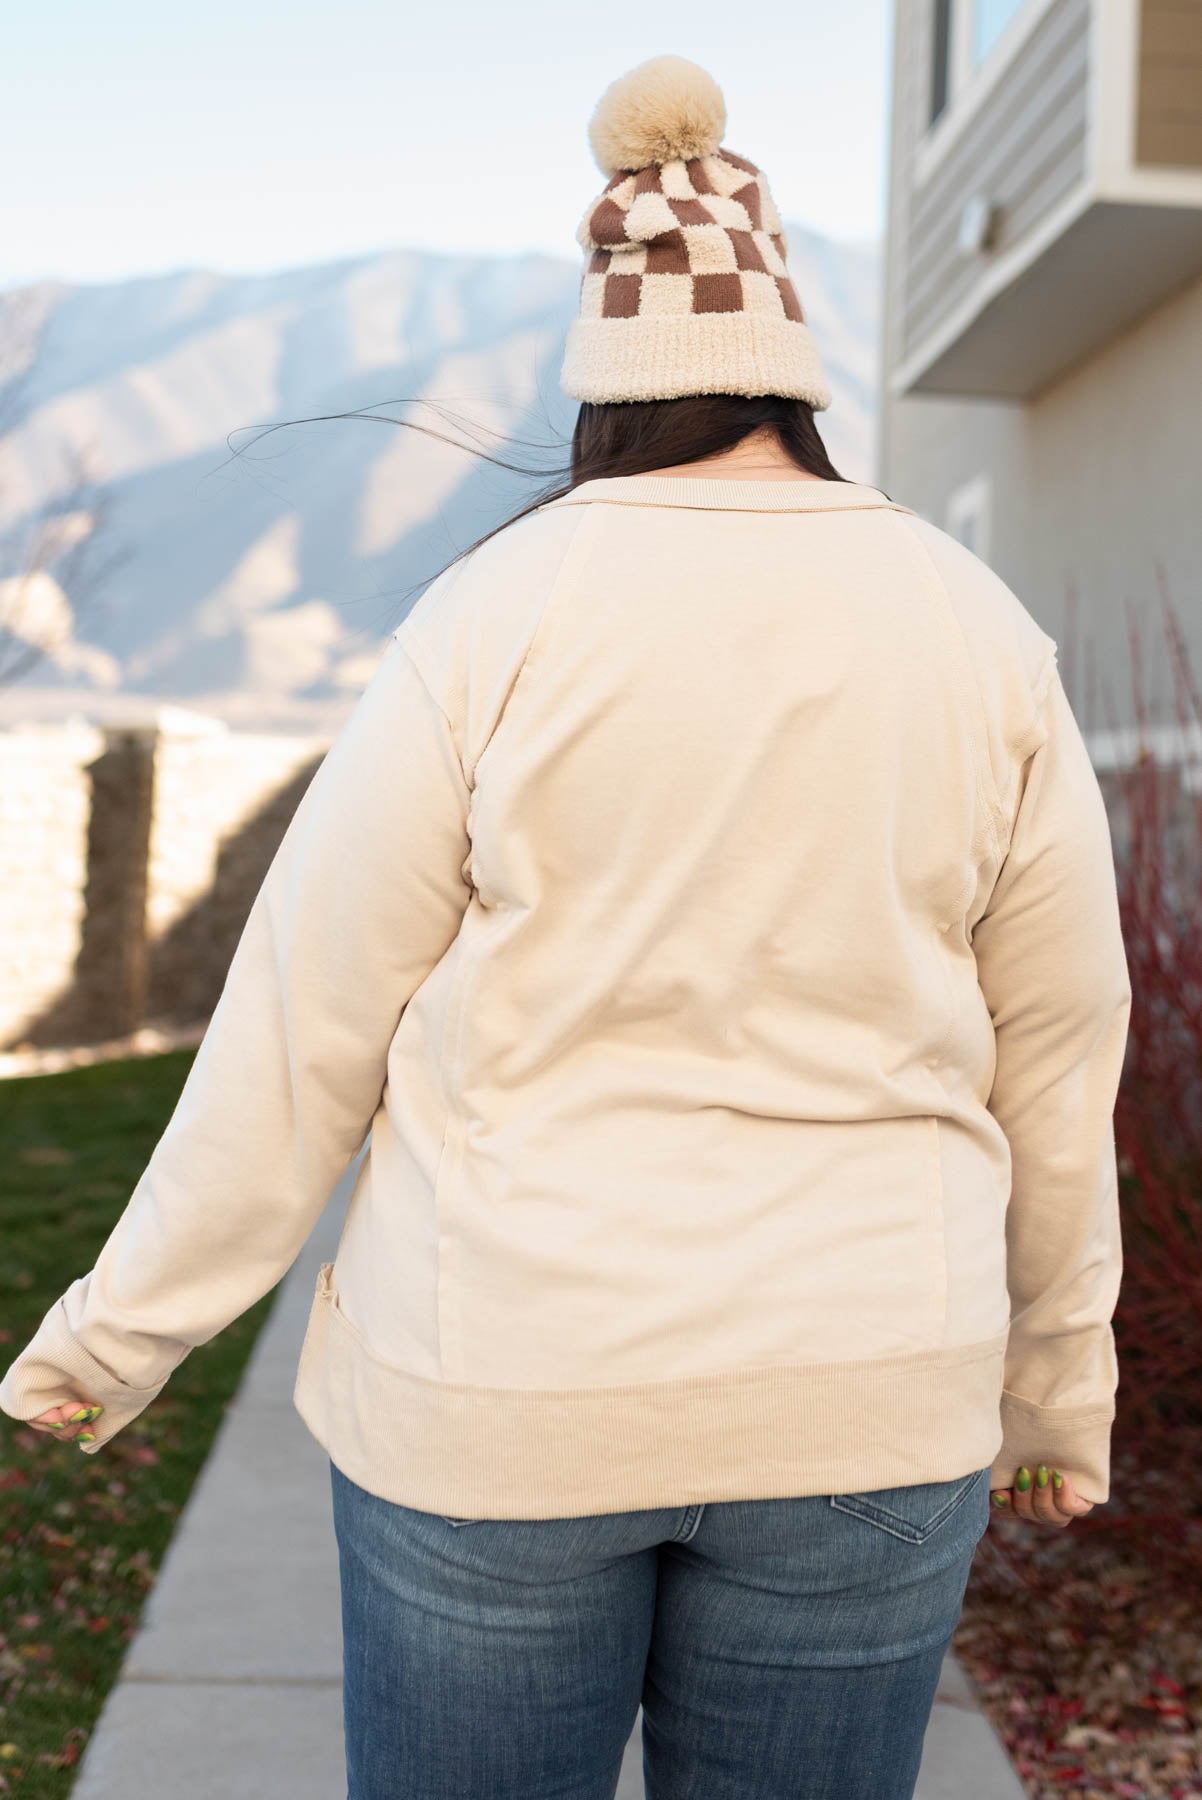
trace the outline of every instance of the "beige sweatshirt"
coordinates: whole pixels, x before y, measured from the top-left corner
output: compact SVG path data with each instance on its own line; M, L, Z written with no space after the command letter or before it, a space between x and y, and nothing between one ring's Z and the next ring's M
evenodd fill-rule
M989 1464L994 1487L1042 1459L1068 1469L1085 1498L1106 1501L1117 1372L1111 1320L1122 1270L1112 1118L1131 1000L1106 808L1045 633L997 575L943 531L864 484L643 476L589 480L458 559L412 607L301 801L256 899L177 1107L94 1268L73 1282L3 1377L0 1405L18 1419L72 1397L103 1402L91 1455L151 1402L178 1364L279 1282L370 1131L335 1258L318 1276L293 1399L337 1467L379 1496L451 1516L537 1517L839 1492L947 1479Z

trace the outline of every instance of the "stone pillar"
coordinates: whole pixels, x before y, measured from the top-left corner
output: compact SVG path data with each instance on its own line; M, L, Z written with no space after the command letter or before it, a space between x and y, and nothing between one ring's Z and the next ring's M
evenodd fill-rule
M84 914L72 998L79 1042L121 1036L138 1028L144 1017L149 963L146 911L148 859L153 808L157 726L106 728L102 752L87 768L91 790Z

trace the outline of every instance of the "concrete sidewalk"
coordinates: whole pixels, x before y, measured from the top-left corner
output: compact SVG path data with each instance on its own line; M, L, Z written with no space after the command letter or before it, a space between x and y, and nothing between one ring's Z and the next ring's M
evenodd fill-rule
M285 1281L173 1538L134 1639L82 1760L72 1800L346 1800L341 1711L341 1636L337 1555L332 1526L328 1460L291 1405L297 1361L319 1263L334 1257L354 1168L340 1186ZM1024 1800L1025 1791L987 1717L976 1707L966 1677L949 1654L928 1731L916 1800ZM626 1751L617 1800L642 1800L640 1713Z

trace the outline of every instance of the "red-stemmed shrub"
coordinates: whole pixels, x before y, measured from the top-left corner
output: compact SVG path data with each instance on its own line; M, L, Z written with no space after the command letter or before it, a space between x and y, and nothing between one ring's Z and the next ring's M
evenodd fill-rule
M1177 734L1149 725L1138 622L1128 613L1135 724L1127 755L1115 734L1116 767L1098 766L1110 816L1132 999L1128 1045L1114 1114L1125 1267L1114 1324L1119 1369L1110 1500L1061 1530L993 1513L973 1568L954 1644L1034 1800L1069 1795L1191 1800L1202 1792L1202 1274L1202 701L1163 567L1156 564L1174 692ZM1059 658L1066 689L1087 738L1093 731L1093 666L1082 698L1074 689L1071 642L1065 637Z

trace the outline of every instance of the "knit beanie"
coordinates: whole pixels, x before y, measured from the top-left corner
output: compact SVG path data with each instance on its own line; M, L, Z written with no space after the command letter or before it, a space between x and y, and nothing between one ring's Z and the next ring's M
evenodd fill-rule
M824 411L832 402L817 345L788 272L782 225L761 169L721 144L727 116L722 92L709 73L684 57L653 57L610 84L598 103L587 131L594 156L608 183L583 216L575 237L587 255L579 289L579 312L569 329L560 385L571 399L594 402L641 401L711 393L797 397Z

